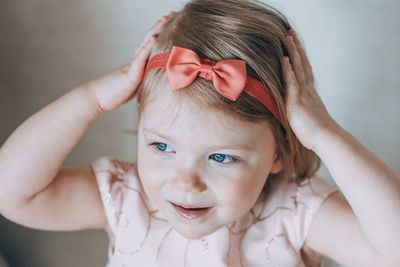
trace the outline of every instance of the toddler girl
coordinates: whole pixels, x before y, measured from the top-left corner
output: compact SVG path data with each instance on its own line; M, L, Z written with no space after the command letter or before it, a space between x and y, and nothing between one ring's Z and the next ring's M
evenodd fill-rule
M400 176L370 152L334 121L325 108L315 89L311 67L297 36L284 16L272 7L254 0L192 0L180 11L161 18L148 33L130 63L105 76L77 87L36 113L19 126L0 149L0 210L3 216L15 222L35 229L64 231L96 228L106 230L110 238L108 266L115 266L289 266L320 266L322 254L346 266L399 266ZM105 156L94 160L88 167L62 167L64 160L96 118L105 112L115 109L135 97L138 103L138 161L132 163ZM316 174L322 159L343 194Z

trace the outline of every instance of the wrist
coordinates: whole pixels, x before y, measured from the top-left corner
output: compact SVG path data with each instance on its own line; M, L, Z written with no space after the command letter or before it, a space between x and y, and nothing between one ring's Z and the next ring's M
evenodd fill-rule
M329 127L327 127L319 133L317 140L315 144L311 150L315 152L317 155L321 155L322 152L327 143L331 142L338 138L339 138L344 135L344 130L336 121L332 119L333 120L329 123Z
M77 95L83 102L82 104L85 111L85 114L88 114L88 118L89 122L93 121L102 114L105 113L99 104L99 102L97 96L91 87L91 83L89 82L78 87L73 90Z

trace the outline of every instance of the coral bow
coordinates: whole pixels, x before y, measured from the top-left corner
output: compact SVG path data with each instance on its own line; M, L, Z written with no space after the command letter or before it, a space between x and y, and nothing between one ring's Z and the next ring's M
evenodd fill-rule
M247 82L246 63L245 61L233 59L228 59L217 62L201 58L192 50L181 47L173 46L166 67L168 78L173 89L180 89L189 85L199 76L212 81L215 88L220 94L234 101L237 99L245 88Z

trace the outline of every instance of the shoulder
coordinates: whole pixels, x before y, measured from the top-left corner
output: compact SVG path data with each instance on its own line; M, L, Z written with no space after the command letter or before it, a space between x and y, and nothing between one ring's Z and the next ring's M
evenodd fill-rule
M266 200L267 204L266 205L267 207L264 213L265 216L270 216L274 213L277 213L277 217L289 242L296 251L300 251L304 244L312 221L316 213L324 201L333 193L338 191L337 187L326 179L316 175L308 178L298 184L288 178L277 181L273 181Z
M95 175L107 218L109 230L114 233L118 226L119 218L120 220L121 215L127 216L125 210L133 210L126 206L128 205L133 205L136 201L128 201L134 198L142 197L142 192L143 192L140 181L138 176L136 163L121 160L108 156L102 156L93 161L91 164L92 169Z
M109 156L103 156L96 158L91 164L93 171L97 173L102 172L106 172L118 174L121 174L125 172L131 171L136 168L136 164L133 162L129 162L117 159L117 158Z
M237 226L236 232L245 232L242 242L242 248L252 251L252 255L264 255L269 263L276 266L294 266L301 261L308 266L317 266L321 258L308 253L306 258L302 250L310 225L315 213L323 201L338 189L332 184L318 176L314 176L298 184L288 178L270 180L266 194L263 194L248 214L242 218Z
M314 213L315 211L328 196L334 192L338 191L337 186L330 182L328 180L317 175L309 177L298 184L289 178L278 179L271 181L270 187L265 200L267 202L268 210L270 210L280 206L291 208L292 211L302 211L307 210L308 213Z
M100 189L106 189L119 182L122 185L136 187L138 186L138 176L137 167L136 163L132 162L123 161L110 156L103 156L98 158L91 163L91 167L95 175Z

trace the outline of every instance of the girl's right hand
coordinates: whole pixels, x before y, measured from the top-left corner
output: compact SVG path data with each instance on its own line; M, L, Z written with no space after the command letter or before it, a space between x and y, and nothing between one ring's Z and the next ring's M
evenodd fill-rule
M100 113L107 111L113 110L130 100L136 95L137 88L141 82L144 74L145 66L153 45L156 39L156 35L161 32L163 26L175 12L171 12L171 13L159 19L148 32L136 51L133 59L121 67L104 76L92 81L87 84L96 96Z

